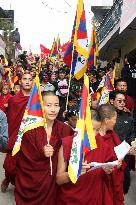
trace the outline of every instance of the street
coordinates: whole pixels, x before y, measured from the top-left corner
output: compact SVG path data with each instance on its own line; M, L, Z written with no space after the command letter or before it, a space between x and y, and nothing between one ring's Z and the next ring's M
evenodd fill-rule
M125 198L125 205L136 205L136 173L132 172L131 175L132 184L130 190L129 189L129 193ZM14 191L13 186L10 186L6 193L1 193L0 191L0 205L15 205L14 198ZM4 177L4 171L2 167L4 158L4 154L0 154L0 184L3 179Z

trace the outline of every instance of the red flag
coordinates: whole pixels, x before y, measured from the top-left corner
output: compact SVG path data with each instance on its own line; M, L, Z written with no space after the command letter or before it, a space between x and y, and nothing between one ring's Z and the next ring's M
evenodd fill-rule
M50 50L41 44L40 45L41 53L43 53L47 55L50 54Z

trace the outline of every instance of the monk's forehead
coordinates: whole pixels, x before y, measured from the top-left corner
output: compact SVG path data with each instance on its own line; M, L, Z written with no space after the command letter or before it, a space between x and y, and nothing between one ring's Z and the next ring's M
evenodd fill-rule
M28 73L24 74L23 73L22 78L31 78L32 80L32 75Z
M46 95L48 96L44 96L43 101L46 103L58 103L59 101L59 100L58 96L52 95Z

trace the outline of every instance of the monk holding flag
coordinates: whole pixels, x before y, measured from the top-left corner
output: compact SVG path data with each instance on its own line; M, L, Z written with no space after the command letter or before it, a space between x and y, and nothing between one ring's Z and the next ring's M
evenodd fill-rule
M60 185L58 193L57 205L93 205L113 205L113 192L112 187L109 187L109 193L106 189L106 183L110 183L110 175L113 170L112 168L101 168L91 171L87 172L87 169L89 169L89 162L111 162L116 159L115 154L110 148L110 147L104 144L101 138L94 137L98 132L101 126L101 120L99 116L97 111L92 111L90 114L89 104L89 81L87 76L85 76L81 102L79 116L77 123L77 134L73 137L67 137L62 140L62 146L59 152L58 157L58 164L57 175L56 180L58 185Z
M3 167L4 167L5 171L5 178L2 183L1 186L1 191L4 192L7 190L9 183L15 184L16 165L16 157L12 157L12 150L16 140L19 129L24 113L29 97L33 83L32 76L29 74L24 73L21 78L20 82L21 90L18 94L13 97L9 99L8 108L8 131L9 135L8 144L6 148L7 155L6 156Z
M47 204L51 205L55 205L56 201L56 175L58 152L61 145L61 138L74 134L73 133L72 129L65 124L56 120L60 108L59 105L59 98L55 94L51 92L43 93L43 102L46 120L45 128L42 124L35 129L33 125L29 131L25 131L21 139L17 141L22 143L21 144L20 150L17 154L17 171L15 189L15 199L17 205L39 205L37 204L43 205ZM30 96L31 98L30 106L28 112L30 123L33 118L33 113L35 116L37 118L36 114L42 113L42 107L40 101L37 100ZM27 130L26 127L30 125L26 123L25 129ZM30 118L30 111L31 113L32 118Z

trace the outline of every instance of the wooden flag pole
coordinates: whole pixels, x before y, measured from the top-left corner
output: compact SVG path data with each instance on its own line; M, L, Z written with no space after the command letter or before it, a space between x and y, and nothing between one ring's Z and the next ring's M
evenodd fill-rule
M52 166L53 168L52 163L52 159L50 155L50 165L51 177L53 174L53 169ZM46 124L45 128L47 136L47 141L48 145L50 145L49 140L48 134L47 131L47 126Z
M52 166L52 159L50 155L50 165L51 177L53 175ZM47 140L49 146L50 144L49 143L49 139L47 134Z

